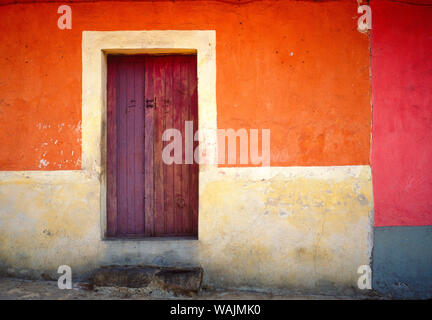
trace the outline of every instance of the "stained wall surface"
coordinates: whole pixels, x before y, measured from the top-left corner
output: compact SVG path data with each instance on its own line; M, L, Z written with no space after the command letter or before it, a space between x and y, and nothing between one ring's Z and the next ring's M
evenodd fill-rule
M57 3L1 5L0 92L0 176L0 268L6 274L34 277L48 274L55 277L58 265L69 264L77 276L84 276L101 264L123 264L144 263L162 265L201 265L205 270L205 284L219 287L291 289L350 293L357 288L358 268L371 262L373 213L372 180L369 160L371 116L369 72L369 35L357 32L357 1L269 1L230 3L217 1L133 2L72 3L72 30L57 29ZM216 56L204 57L216 61L216 113L214 119L218 128L271 129L271 167L259 168L232 166L200 170L199 241L103 241L101 209L103 168L93 163L87 164L83 156L82 129L89 114L83 112L83 31L121 31L126 30L214 30L216 35ZM91 102L98 99L90 87L84 94ZM200 122L214 115L200 111ZM96 139L90 150L101 150ZM103 79L103 74L93 74L93 79Z
M371 59L373 106L373 138L371 158L375 209L374 214L375 227L374 234L373 275L375 289L395 297L420 298L432 297L432 267L431 252L432 240L431 236L432 222L432 94L432 6L432 1L417 1L417 5L413 5L376 0L371 2L373 15L373 25L371 37Z

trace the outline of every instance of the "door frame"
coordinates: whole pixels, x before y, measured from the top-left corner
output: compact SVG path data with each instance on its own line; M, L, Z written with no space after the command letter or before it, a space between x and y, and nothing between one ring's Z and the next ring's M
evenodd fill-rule
M128 55L139 54L197 54L198 93L198 128L200 132L200 149L205 150L208 159L214 159L199 165L199 203L198 214L200 218L201 196L201 188L205 179L205 171L213 171L216 167L217 141L216 74L216 32L212 30L199 30L181 31L175 30L157 31L83 31L82 39L82 169L90 176L95 176L99 179L100 217L100 239L105 240L111 240L106 237L107 219L106 195L107 191L106 183L107 99L107 54L124 54ZM198 219L198 240L200 235L202 219Z

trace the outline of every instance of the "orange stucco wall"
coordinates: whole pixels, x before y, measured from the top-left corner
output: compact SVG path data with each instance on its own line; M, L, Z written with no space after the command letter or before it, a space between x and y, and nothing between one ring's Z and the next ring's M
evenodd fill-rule
M81 169L81 40L83 30L184 30L207 29L216 30L217 44L217 107L219 128L271 128L271 165L276 166L307 165L353 165L369 163L371 113L370 100L368 36L357 32L357 1L320 2L287 0L252 2L235 5L218 1L141 2L137 3L119 2L69 3L72 8L72 30L60 30L57 26L57 8L61 3L19 4L0 6L0 170L52 170Z

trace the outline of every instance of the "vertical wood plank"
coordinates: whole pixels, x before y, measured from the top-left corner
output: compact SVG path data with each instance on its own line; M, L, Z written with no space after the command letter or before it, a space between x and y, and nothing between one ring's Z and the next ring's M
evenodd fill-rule
M165 221L165 231L167 235L175 234L174 213L174 164L168 165L163 162L164 176L164 199ZM169 129L174 128L173 121L174 114L173 93L173 61L172 57L166 57L165 90L165 100L164 107L165 129ZM168 141L163 143L163 147L172 142Z
M162 136L164 129L164 110L165 88L165 57L155 57L154 88L155 92L156 104L155 116L154 121L155 125L154 146L154 173L155 181L154 185L155 189L155 209L154 213L155 231L155 235L159 236L165 234L165 221L164 198L164 177L162 155L163 146L162 141Z
M129 61L126 65L126 78L127 82L126 99L126 128L127 136L126 141L127 145L126 149L127 159L127 172L126 176L127 182L127 224L127 234L135 234L135 203L134 199L135 191L135 139L135 114L136 104L134 88L135 90L135 76L134 63Z
M178 205L181 206L182 214L182 234L191 234L191 224L189 212L190 211L189 194L190 188L189 184L190 180L189 178L190 172L190 165L186 164L185 160L186 142L184 141L183 151L182 178L182 192L181 199ZM181 102L180 104L181 108L182 130L182 134L183 140L186 136L185 127L185 121L190 119L189 111L190 111L189 79L189 73L188 56L182 56L180 65L181 69L180 73L181 81Z
M108 57L107 86L107 151L106 155L107 167L107 224L106 237L114 237L117 232L117 181L116 177L117 171L117 161L116 152L117 136L116 132L117 128L116 121L116 107L117 85L117 61L111 57Z
M123 235L127 234L127 214L128 210L127 201L127 116L126 111L127 105L127 79L125 70L126 70L127 63L121 61L118 66L118 96L116 101L117 109L117 161L118 165L117 176L117 197L118 213L117 217L118 233L119 235Z
M180 65L181 61L181 57L175 56L173 59L173 69L172 73L173 81L173 127L181 132L182 128L181 107L181 95L182 91L181 84L181 69ZM173 164L174 178L174 206L173 210L174 218L174 230L175 234L182 234L182 207L179 206L179 202L182 197L182 164ZM182 149L184 144L182 140Z
M154 154L153 150L154 130L154 108L149 108L145 107L145 152L144 156L145 160L144 162L145 166L144 170L145 174L145 212L144 210L145 218L145 236L154 236L154 177L153 162ZM145 86L144 105L147 99L154 99L154 64L153 57L145 57Z
M135 87L134 89L136 102L134 123L135 127L134 136L134 148L135 152L134 161L134 182L135 186L134 191L135 221L134 233L138 235L144 235L144 191L145 193L144 184L144 143L145 145L144 136L144 79L144 63L142 60L134 63L135 77Z

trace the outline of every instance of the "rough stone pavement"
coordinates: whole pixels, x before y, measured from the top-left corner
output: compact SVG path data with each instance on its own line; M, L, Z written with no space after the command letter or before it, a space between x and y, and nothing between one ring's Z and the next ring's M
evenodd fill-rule
M236 300L240 299L249 300L338 300L365 299L378 299L378 297L364 296L351 297L345 296L302 295L279 295L267 293L244 291L202 290L198 295L192 296L155 295L141 294L127 288L99 289L92 291L87 288L85 283L74 283L72 290L62 290L58 288L56 281L51 281L27 280L12 278L0 278L0 300L76 300L98 300L137 299L141 300L162 299L182 299L215 300Z

